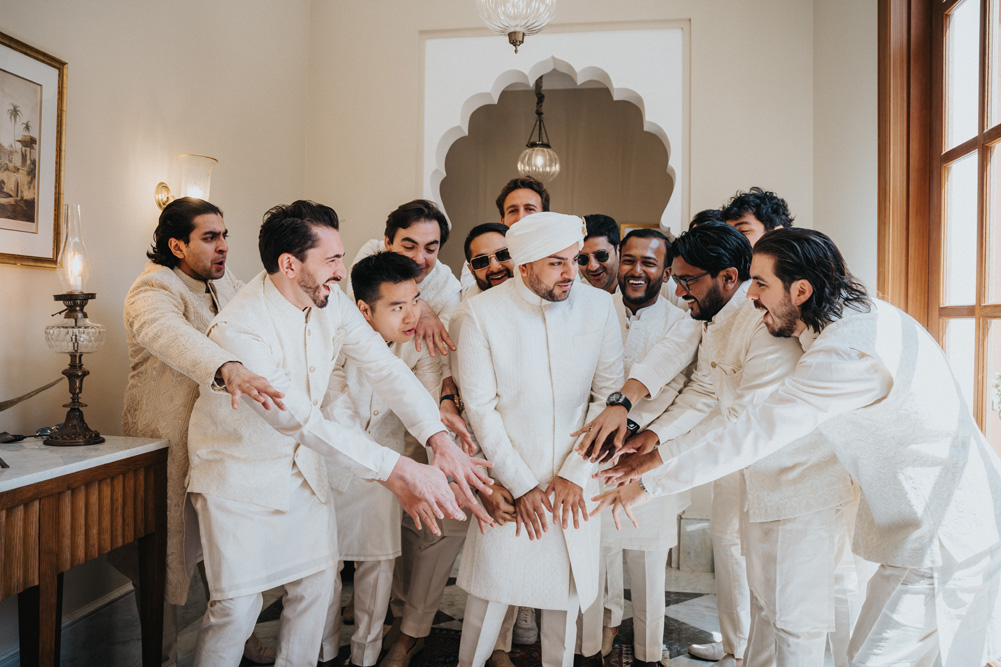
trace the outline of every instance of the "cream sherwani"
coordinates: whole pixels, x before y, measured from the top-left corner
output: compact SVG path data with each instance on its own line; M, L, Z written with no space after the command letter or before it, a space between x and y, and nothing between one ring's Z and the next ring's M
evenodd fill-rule
M123 315L130 360L130 369L122 418L123 432L127 436L165 438L169 440L167 507L168 518L166 600L178 606L185 603L192 571L199 553L196 529L189 535L185 532L188 420L201 387L210 387L218 368L236 358L204 335L214 315L235 296L243 284L227 272L219 280L203 281L192 278L178 268L172 269L150 262L126 295Z
M688 435L672 443L674 457L642 479L652 493L675 492L732 472L779 451L818 428L862 491L854 535L855 553L882 566L871 582L848 653L853 665L940 664L946 667L980 665L998 654L1001 622L997 609L1001 561L1001 463L979 431L940 347L917 322L895 307L875 299L869 313L845 308L842 318L826 326L819 335L809 331L799 338L805 351L789 378L731 423L721 423L706 432Z
M575 440L569 435L603 410L605 397L622 385L621 333L609 294L580 283L574 284L566 301L549 303L531 292L517 273L515 278L465 302L460 308L462 320L459 345L458 378L464 394L467 418L485 455L495 464L492 473L517 499L534 488L545 489L557 474L581 487L587 500L594 495L596 483L591 476L594 466L573 451ZM493 649L507 605L543 608L543 614L543 664L566 663L572 653L576 613L596 598L600 541L600 522L591 521L567 530L552 524L542 538L531 542L525 534L515 538L515 523L490 529L482 536L474 526L469 530L458 582L469 594L460 658L462 667L480 667ZM490 616L489 623L471 622L477 613ZM561 633L546 629L562 622L566 629Z
M837 507L854 499L851 479L821 438L810 436L747 468L737 480L744 490L740 508L756 533L742 536L752 612L747 651L748 667L772 664L822 664L827 633L834 630L834 582L838 536L843 527L837 520ZM689 384L668 411L651 425L663 443L661 455L666 459L672 449L670 439L685 431L698 415L717 410L716 415L695 426L698 432L733 420L762 397L793 370L802 350L793 340L770 336L758 311L746 297L746 282L705 328L697 368ZM798 532L800 530L813 539L808 544ZM757 524L767 522L770 533Z
M196 664L224 664L239 657L232 647L247 638L238 636L253 626L253 606L263 590L285 583L287 593L279 645L279 664L316 663L333 585L332 569L337 560L336 525L326 505L329 487L325 455L362 478L386 480L400 454L378 445L356 430L323 419L321 411L335 363L341 352L354 363L421 443L442 429L436 403L402 361L396 357L343 293L334 288L326 307L300 310L282 295L263 271L236 295L211 324L209 336L285 394L286 411L265 410L255 402L247 401L252 410L230 410L226 394L204 392L195 403L189 429L190 476L188 489L198 513L208 581L212 597L196 646ZM314 575L329 574L329 578L304 586Z
M611 628L621 624L623 612L623 558L630 576L633 608L634 654L638 660L657 662L661 659L664 627L664 609L663 598L668 550L677 544L677 515L690 504L690 493L662 497L634 511L639 528L626 521L618 531L609 515L602 516L602 569L605 573L599 582L599 600L584 613L580 629L581 655L592 655L600 649L603 619ZM629 415L642 429L665 411L681 390L690 374L702 333L702 326L664 297L634 314L625 307L619 290L613 297L624 343L624 370L627 376L634 363L640 361L657 345L671 345L675 348L670 368L664 369L664 376L675 370L675 375L667 387L660 388L655 398L639 400L632 408ZM602 588L608 589L602 605Z
M339 560L356 562L354 581L355 628L351 640L351 662L361 667L375 665L382 647L382 628L389 602L395 559L401 554L401 507L393 494L383 486L358 478L328 459L328 474L333 492L333 508L337 521ZM324 405L323 414L329 420L354 427L364 432L374 441L400 454L404 453L407 430L385 400L378 395L356 364L349 362L342 352L335 368ZM431 357L426 347L419 353L411 342L403 344L389 343L388 348L407 365L432 396L438 395L440 381L440 366L437 358ZM334 659L338 654L340 629L340 576L332 598L320 660Z

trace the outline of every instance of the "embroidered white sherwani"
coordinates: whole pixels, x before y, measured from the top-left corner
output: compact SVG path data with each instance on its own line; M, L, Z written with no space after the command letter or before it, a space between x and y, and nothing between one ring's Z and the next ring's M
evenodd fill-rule
M323 419L321 409L337 357L342 351L392 407L401 420L422 443L442 429L436 403L402 361L388 350L385 343L339 289L332 290L327 307L301 310L286 299L262 271L220 312L209 329L209 336L285 394L286 411L264 410L258 403L247 401L252 410L230 410L226 394L203 393L195 404L189 429L190 490L199 518L208 581L213 600L242 599L278 585L298 582L318 572L331 571L337 560L336 525L326 505L329 485L324 455L363 478L387 480L400 454L376 444L359 431ZM279 644L279 660L284 649L295 650L316 661L333 583L332 579L325 590L306 590L298 598L308 598L308 613L290 612L288 595ZM201 637L212 633L211 604L195 652L205 661L216 658ZM240 605L239 614L248 614L246 603Z
M621 333L609 294L583 284L574 284L566 301L549 303L531 292L516 273L515 278L464 302L456 316L462 318L458 357L458 380L463 392L467 418L485 456L495 464L492 473L517 499L534 488L545 489L557 474L581 487L588 502L596 490L593 465L574 452L575 439L569 436L604 409L604 399L622 385ZM484 536L473 525L468 532L458 583L474 598L504 605L517 605L571 613L564 642L573 647L574 623L579 607L587 607L596 598L600 541L600 522L589 521L565 530L551 522L542 538L531 542L525 534L515 538L515 523L490 528ZM499 619L493 637L471 638L479 645L476 659L488 657L499 631ZM464 626L464 646L471 627Z
M594 604L584 613L579 631L580 653L588 657L600 650L603 619L608 627L618 627L622 621L624 602L623 558L630 574L633 612L634 657L642 661L657 662L661 659L664 624L664 607L663 600L668 550L677 544L677 516L691 503L688 492L661 497L635 510L639 528L628 521L623 522L621 530L617 530L609 515L602 514L602 563L598 594L601 601L603 587L607 590L602 604ZM627 376L634 363L640 361L657 345L674 346L670 367L663 369L664 376L675 371L675 376L667 386L654 391L656 397L637 401L628 416L643 429L668 408L681 390L691 372L702 333L702 326L681 309L663 298L633 314L626 308L619 290L612 296L624 343L624 371Z
M849 650L854 665L931 664L938 657L944 667L980 665L998 654L1001 618L997 610L1001 564L1001 463L977 427L941 349L918 323L895 307L874 298L871 312L863 313L845 307L842 319L827 325L819 335L808 331L799 339L805 351L792 373L771 393L731 422L680 438L671 445L675 456L642 478L645 486L655 493L676 492L739 469L780 450L818 428L860 488L861 496L854 536L854 551L867 560L883 564L871 583Z
M180 606L185 603L192 571L199 554L197 531L190 535L185 532L188 421L200 387L209 388L219 367L236 357L208 339L205 333L214 315L235 296L243 284L227 272L219 280L203 281L192 278L179 269L148 262L144 271L131 287L125 301L123 316L130 359L130 368L122 418L123 434L128 436L164 438L170 441L168 456L166 601Z
M804 665L823 661L827 633L835 630L834 607L834 582L838 536L843 527L837 520L837 507L854 499L850 477L820 437L805 438L744 470L738 481L744 491L741 508L758 535L759 523L785 521L771 526L774 534L754 539L744 535L743 546L751 595L751 623L747 653L749 667L802 660ZM668 459L673 437L686 432L699 415L715 414L694 427L702 432L716 424L732 421L792 371L802 352L794 340L771 337L753 303L747 300L745 282L705 328L696 369L689 384L668 411L649 427L661 437L663 458ZM801 516L802 531L814 542L784 534L794 529L787 522Z

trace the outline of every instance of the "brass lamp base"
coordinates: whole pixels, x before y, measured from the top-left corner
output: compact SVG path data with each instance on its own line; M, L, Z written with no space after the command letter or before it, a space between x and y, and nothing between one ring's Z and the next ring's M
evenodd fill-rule
M62 446L78 446L98 444L105 442L105 438L100 433L89 428L84 419L82 411L79 407L71 407L62 426L42 442L47 445ZM79 405L85 407L85 403ZM71 405L67 403L65 407Z

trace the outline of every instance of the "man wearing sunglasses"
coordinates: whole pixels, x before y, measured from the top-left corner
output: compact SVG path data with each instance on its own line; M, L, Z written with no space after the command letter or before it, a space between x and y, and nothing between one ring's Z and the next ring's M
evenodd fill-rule
M856 497L851 479L823 438L810 434L789 445L782 452L713 482L712 528L718 587L717 604L723 638L719 667L739 666L744 656L748 667L783 665L823 666L828 633L835 631L835 578L840 564L838 545L849 528L846 506ZM803 351L793 339L773 337L748 295L751 246L734 227L708 222L680 236L672 246L674 276L680 292L689 303L691 316L705 324L695 371L676 401L631 444L638 454L627 454L617 466L600 474L614 485L630 478L634 467L644 468L673 455L658 451L659 445L685 433L699 433L733 421L767 395L791 373ZM659 348L631 368L631 378L640 378L645 386L662 386L657 363ZM747 627L746 649L741 646L739 631ZM745 576L751 601L741 599ZM745 603L750 609L750 626L744 624ZM845 655L836 655L835 664L845 664Z
M464 249L467 265L475 279L475 285L464 293L463 298L467 298L501 284L513 276L514 266L505 238L508 227L500 223L485 223L475 227L469 232L464 245Z
M581 272L591 286L613 294L617 291L620 235L618 223L611 217L599 214L585 215L587 233L578 260Z

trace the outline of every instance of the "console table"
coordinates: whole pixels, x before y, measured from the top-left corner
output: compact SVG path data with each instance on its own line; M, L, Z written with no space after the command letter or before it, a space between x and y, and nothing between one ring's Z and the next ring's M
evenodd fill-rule
M166 546L166 483L167 441L109 436L103 444L78 447L46 446L37 438L0 446L0 455L10 467L0 469L0 600L17 593L21 666L59 666L63 572L129 542L138 541L140 561L140 615L144 667L159 666L161 656Z

